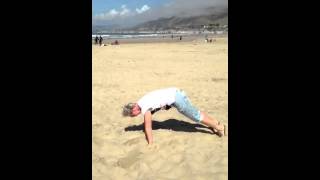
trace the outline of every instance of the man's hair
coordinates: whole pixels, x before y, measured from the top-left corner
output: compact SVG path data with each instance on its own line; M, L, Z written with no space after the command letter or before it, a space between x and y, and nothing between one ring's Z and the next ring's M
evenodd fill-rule
M132 112L132 108L133 109L136 103L130 103L126 104L123 108L123 110L122 115L125 116L131 116Z

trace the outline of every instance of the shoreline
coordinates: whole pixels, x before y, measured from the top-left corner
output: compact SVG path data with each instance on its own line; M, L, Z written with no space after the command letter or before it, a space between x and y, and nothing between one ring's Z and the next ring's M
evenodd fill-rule
M182 40L179 40L179 35L175 35L173 39L172 40L171 36L153 37L133 38L122 38L117 39L105 38L102 43L106 45L109 45L116 40L121 44L127 44L146 43L175 43L184 42L201 41L205 41L205 35L181 35L182 36ZM221 35L215 34L214 34L206 36L210 39L211 38L215 39L222 38L228 38L228 34L219 34ZM94 39L92 39L92 45L94 46L95 44Z

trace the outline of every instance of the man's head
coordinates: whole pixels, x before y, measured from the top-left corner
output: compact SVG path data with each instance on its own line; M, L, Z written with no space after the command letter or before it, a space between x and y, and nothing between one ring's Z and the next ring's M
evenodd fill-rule
M137 103L129 103L123 107L123 116L129 116L134 117L140 114L141 112L141 110Z

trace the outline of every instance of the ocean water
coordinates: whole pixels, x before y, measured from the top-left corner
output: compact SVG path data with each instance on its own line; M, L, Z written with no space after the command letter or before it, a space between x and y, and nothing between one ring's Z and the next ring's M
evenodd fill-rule
M214 35L214 34L218 35L225 34L225 32L224 31L208 32L203 32L199 33L199 31L180 31L182 32L177 32L172 34L168 33L106 33L92 34L92 40L94 40L96 36L101 37L99 36L103 37L104 40L112 40L131 39L135 39L152 38L156 38L160 37L171 38L172 35L176 38L180 36L187 37L191 35L198 35L202 36L209 35Z
M107 33L109 34L105 33L107 34L92 34L92 36L93 40L96 36L101 36L105 39L121 39L142 38L159 37L165 36L169 36L168 34L164 34L150 33Z
M101 36L105 39L123 39L140 38L150 38L163 37L163 36L167 37L171 37L172 35L176 36L180 36L197 35L195 34L199 35L200 34L199 31L180 31L172 34L170 33L106 33L92 34L92 39L93 39L97 36ZM200 33L203 34L207 34L205 33Z

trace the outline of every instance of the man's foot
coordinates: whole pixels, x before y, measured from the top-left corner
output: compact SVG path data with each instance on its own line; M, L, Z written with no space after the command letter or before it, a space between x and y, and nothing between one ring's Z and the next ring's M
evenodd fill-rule
M222 126L224 127L223 130L218 130L216 134L220 137L227 135L226 134L226 126L224 125Z
M224 128L222 130L218 130L211 127L208 128L211 129L213 133L213 134L217 134L220 138L221 137L226 135L226 126L225 125L221 126ZM220 125L220 121L219 124L217 125Z

